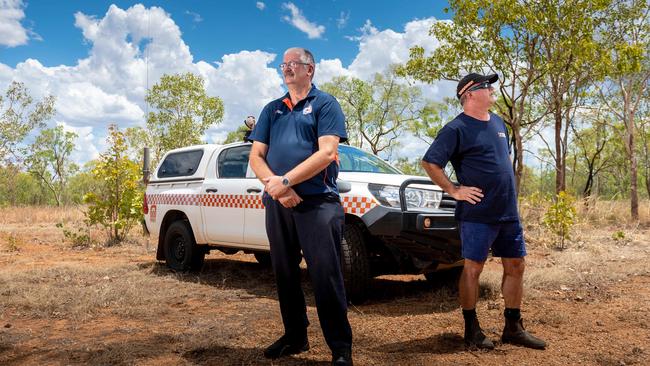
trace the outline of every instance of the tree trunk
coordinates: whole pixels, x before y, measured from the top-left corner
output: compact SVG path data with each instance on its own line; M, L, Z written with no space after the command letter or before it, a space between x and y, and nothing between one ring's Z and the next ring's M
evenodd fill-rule
M584 187L583 194L584 198L588 198L591 196L594 179L594 168L593 163L589 163L588 166L588 173L587 180L585 184L585 189Z
M523 147L520 124L518 120L514 120L512 126L512 131L514 142L514 154L513 160L515 180L516 188L516 193L518 197L521 190L522 179L524 167L523 162Z
M556 182L555 189L557 195L560 192L565 190L565 166L563 150L562 145L562 119L561 103L560 101L556 101L554 116L555 120L555 144Z
M635 149L634 130L634 114L632 110L627 113L627 121L625 121L626 129L627 150L630 163L630 202L631 216L632 220L637 221L639 220L638 186L637 182L638 178L637 165L637 158Z
M638 197L637 176L638 178L637 169L637 159L634 153L631 158L630 165L631 184L630 191L631 216L634 221L639 221L639 206Z

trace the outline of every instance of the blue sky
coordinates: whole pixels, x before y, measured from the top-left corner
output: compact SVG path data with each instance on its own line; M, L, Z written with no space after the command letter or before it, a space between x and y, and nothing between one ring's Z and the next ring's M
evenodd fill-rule
M430 50L437 47L437 41L428 35L428 30L434 22L450 17L442 11L448 3L441 1L325 1L116 1L41 1L5 0L0 3L0 91L13 80L24 82L36 98L52 93L57 99L57 113L48 125L60 125L79 134L75 158L81 162L97 156L103 149L108 124L114 123L121 127L143 125L146 106L143 99L147 86L153 85L164 73L195 72L205 79L207 93L221 97L225 105L224 122L205 133L206 142L219 142L249 114L257 115L265 103L283 94L284 88L277 66L285 49L296 45L313 50L317 60L316 85L342 75L369 79L375 72L384 72L391 64L406 62L410 46L421 45ZM437 83L432 85L420 85L425 96L432 99L453 95L450 83ZM401 150L395 152L393 158L426 148L404 136Z
M0 49L0 62L12 67L28 58L36 58L47 66L75 63L77 59L87 56L91 45L87 43L78 28L74 26L74 14L79 12L101 18L112 3L123 9L139 3L147 7L155 6L163 8L180 28L184 39L196 59L210 61L219 59L221 55L246 50L260 50L277 53L294 45L305 45L314 51L318 58L340 58L346 65L352 62L358 51L358 45L346 37L359 36L359 29L369 20L378 29L402 29L406 23L415 19L434 17L438 19L450 18L443 10L447 2L430 0L394 1L383 0L367 1L344 1L326 0L293 2L308 20L326 28L320 39L311 39L282 18L291 13L283 5L289 1L200 1L196 0L174 1L132 1L68 0L64 1L44 0L28 1L24 9L25 17L23 24L43 40L30 40L26 45ZM257 3L264 3L262 11L257 7Z

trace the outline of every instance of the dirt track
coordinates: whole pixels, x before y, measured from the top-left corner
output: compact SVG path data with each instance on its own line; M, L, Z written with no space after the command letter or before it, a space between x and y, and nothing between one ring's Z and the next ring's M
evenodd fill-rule
M209 256L202 272L195 275L181 275L172 273L153 259L155 254L140 243L102 250L75 250L67 248L49 225L34 228L15 224L11 229L19 238L19 251L0 251L0 365L82 364L103 365L258 365L329 364L330 355L321 335L311 293L305 272L305 291L308 299L310 351L295 357L270 362L262 357L262 349L281 334L281 324L271 271L255 262L253 256L241 254L230 256L214 253ZM617 243L606 243L607 249L559 253L546 249L531 249L528 261L527 291L523 314L526 327L551 344L546 351L535 351L497 343L497 349L491 352L469 351L462 346L462 318L456 302L456 289L453 281L443 280L435 284L427 283L422 276L397 276L383 277L374 281L370 298L366 303L350 306L350 319L354 334L354 359L356 365L576 365L644 365L650 355L650 272L647 265L650 254L650 246L645 233L638 240L616 247ZM487 265L478 312L483 326L492 340L498 340L502 325L503 304L498 292L500 263L492 259ZM617 274L610 276L597 276L603 269ZM581 260L561 262L572 255ZM567 279L560 286L557 276ZM592 262L583 262L586 254Z

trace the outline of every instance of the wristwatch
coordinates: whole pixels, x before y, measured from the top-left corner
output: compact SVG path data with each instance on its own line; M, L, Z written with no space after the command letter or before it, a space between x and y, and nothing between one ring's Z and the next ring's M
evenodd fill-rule
M282 179L282 185L288 187L290 186L290 182L288 178L285 176L283 176Z

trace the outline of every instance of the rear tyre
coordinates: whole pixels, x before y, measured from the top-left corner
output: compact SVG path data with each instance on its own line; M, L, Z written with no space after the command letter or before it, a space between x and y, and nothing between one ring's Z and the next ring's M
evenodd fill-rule
M254 256L257 262L261 265L265 267L271 267L271 258L270 253L256 252L255 251Z
M200 270L204 262L206 251L202 248L196 245L193 235L189 226L185 221L175 221L170 226L165 234L164 245L166 261L167 266L174 270L183 272L190 271L196 271Z
M354 302L362 302L366 298L370 282L370 268L364 233L360 226L353 224L346 224L343 239L341 243L341 266L343 274L346 293L349 301Z

